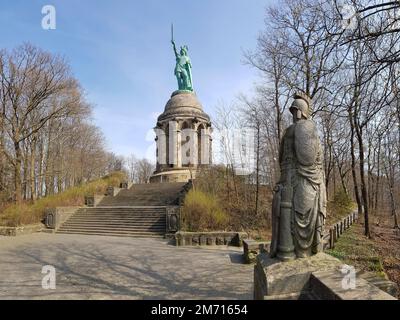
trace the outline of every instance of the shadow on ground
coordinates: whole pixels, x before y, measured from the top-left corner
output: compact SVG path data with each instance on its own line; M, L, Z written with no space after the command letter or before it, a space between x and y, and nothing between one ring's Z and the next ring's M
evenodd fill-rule
M165 240L73 235L56 235L34 234L18 240L13 246L12 239L0 240L0 299L7 299L252 299L253 266L243 264L240 252L228 248L209 249L169 246ZM56 290L44 290L41 285L43 275L41 271L44 265L53 265L56 270Z

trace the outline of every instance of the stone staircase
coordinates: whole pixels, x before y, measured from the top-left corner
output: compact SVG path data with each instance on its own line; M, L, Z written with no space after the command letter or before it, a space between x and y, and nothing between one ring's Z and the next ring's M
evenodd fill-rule
M166 232L166 206L179 205L180 197L185 190L186 183L156 183L152 184L140 184L134 185L129 189L123 189L115 196L105 196L96 207L87 207L81 208L61 225L55 233L74 234L107 235L112 236L143 237L163 237Z
M106 197L97 205L100 207L127 206L155 206L178 205L179 200L178 198L181 191L186 184L187 183L151 183L147 184L137 184L128 189L123 189L114 197Z

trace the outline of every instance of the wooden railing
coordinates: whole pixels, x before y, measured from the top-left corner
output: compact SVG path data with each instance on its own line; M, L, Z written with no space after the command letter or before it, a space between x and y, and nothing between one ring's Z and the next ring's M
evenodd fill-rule
M336 223L330 227L325 229L326 231L323 238L324 242L324 249L333 249L334 245L343 233L346 230L356 221L358 220L358 213L359 212L355 211L350 214Z

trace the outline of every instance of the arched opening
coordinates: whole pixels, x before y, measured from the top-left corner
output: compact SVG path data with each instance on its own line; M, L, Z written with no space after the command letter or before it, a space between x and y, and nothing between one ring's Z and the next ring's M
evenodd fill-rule
M190 133L188 129L191 129L190 125L188 121L184 121L181 126L181 151L182 163L182 167L186 167L190 166L190 157L191 153L190 142Z

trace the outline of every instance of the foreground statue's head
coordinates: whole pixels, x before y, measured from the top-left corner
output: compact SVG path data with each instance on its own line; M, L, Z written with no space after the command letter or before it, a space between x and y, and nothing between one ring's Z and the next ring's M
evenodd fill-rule
M292 114L294 117L294 119L309 119L311 116L311 100L306 94L300 93L295 93L293 97L294 99L291 106L289 110Z

